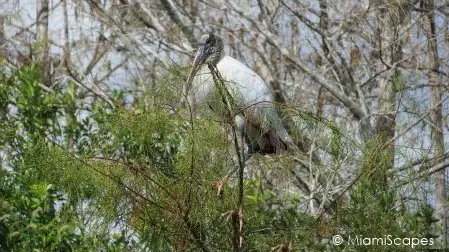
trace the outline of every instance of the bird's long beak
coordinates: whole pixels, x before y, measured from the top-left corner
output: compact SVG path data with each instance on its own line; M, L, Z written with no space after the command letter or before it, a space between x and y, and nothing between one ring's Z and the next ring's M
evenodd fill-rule
M189 75L187 80L186 93L190 90L191 85L196 74L206 59L205 46L203 45L201 45L198 50L192 63L192 68Z

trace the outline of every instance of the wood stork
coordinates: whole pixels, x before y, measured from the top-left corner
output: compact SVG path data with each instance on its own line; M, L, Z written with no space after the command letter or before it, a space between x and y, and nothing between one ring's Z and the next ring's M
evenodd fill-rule
M296 148L278 116L274 106L271 91L261 77L241 62L223 53L223 44L221 38L211 33L202 36L199 42L199 47L194 58L191 71L187 80L187 84L184 88L184 93L190 105L202 104L206 103L216 112L223 112L219 105L223 105L219 96L217 96L217 87L214 82L210 67L215 67L223 78L227 89L240 110L233 118L240 138L239 144L243 151L244 138L246 140L249 155L255 152L265 153L263 154L274 153L278 154L283 150Z

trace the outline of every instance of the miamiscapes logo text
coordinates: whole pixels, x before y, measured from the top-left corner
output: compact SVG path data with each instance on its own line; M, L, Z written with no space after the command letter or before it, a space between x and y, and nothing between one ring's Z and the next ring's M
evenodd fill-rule
M431 246L435 244L434 238L424 238L408 237L402 238L394 237L391 235L385 235L382 237L363 237L362 235L350 236L350 234L346 240L340 235L333 235L332 241L334 245L342 245L342 244L350 246L409 246L412 248L419 246Z

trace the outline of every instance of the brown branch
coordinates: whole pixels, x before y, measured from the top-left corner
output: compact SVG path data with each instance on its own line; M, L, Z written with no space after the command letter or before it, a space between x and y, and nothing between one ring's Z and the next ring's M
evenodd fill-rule
M362 177L363 176L372 174L373 172L377 170L378 169L365 169L346 187L343 190L335 200L318 216L317 221L321 221L320 220L324 215L327 212L336 204L339 199L343 197L343 195L351 189ZM374 152L380 151L387 146L391 145L393 143L400 137L407 133L407 132L413 128L427 117L428 117L431 112L436 107L432 107L432 108L421 116L416 122L412 123L401 132L401 134L397 134L375 150L371 150ZM441 104L446 101L449 97L449 96L440 101L439 104ZM445 167L441 168L442 169Z
M238 199L237 203L239 223L238 235L238 248L234 247L233 251L237 251L242 248L244 239L243 240L244 217L243 219L244 193L244 171L245 167L244 160L244 151L243 140L239 149L238 141L238 130L235 124L232 124L233 132L234 145L237 155L239 165L238 180ZM223 102L227 111L229 117L233 118L237 112L235 102L226 86L223 78L219 72L214 66L208 65L212 75L215 84L220 93ZM233 244L237 244L234 240Z
M71 55L69 37L69 23L68 19L67 2L69 0L62 0L63 9L64 23L64 38L63 55L63 59L65 64L67 65L71 65Z
M232 10L249 22L258 30L259 34L264 36L269 44L270 44L280 52L284 58L291 62L294 67L302 71L308 75L314 81L321 85L326 89L341 102L347 107L356 118L360 120L368 117L368 116L358 103L349 98L345 93L337 89L339 85L333 81L327 79L322 76L314 71L291 54L287 48L280 46L283 44L279 41L278 37L273 34L266 28L261 26L249 17L241 10L235 6L230 3Z
M181 30L184 35L188 40L191 46L194 47L196 46L197 42L194 36L193 30L187 26L183 20L182 20L180 15L173 4L171 0L160 0L161 3L165 9L167 13L172 20Z
M429 176L435 173L443 170L448 167L449 167L449 159L446 159L446 160L427 169L423 170L418 173L418 177L421 178L427 176Z
M108 73L103 76L104 77L99 78L98 83L102 83L103 81L107 79L116 71L121 67L128 61L129 57L126 57L124 60L111 69Z
M104 43L105 39L103 34L100 31L100 34L98 36L97 41L92 58L88 64L86 68L83 73L84 76L88 75L98 63L105 55L106 53L106 49L104 48L105 44Z
M107 103L110 107L114 108L115 106L113 102L109 96L103 91L100 88L99 91L94 90L88 86L86 85L81 81L78 78L74 72L72 72L71 68L69 65L65 65L66 67L67 72L69 76L74 82L76 84L84 88L97 97L98 97Z

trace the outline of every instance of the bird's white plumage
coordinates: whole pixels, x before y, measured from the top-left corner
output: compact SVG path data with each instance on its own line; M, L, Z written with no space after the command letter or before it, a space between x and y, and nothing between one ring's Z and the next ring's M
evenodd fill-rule
M227 88L240 108L244 108L244 115L245 121L240 120L236 120L237 127L245 131L246 136L252 141L257 143L261 148L270 144L262 141L268 141L261 138L261 133L268 132L272 130L283 142L288 144L292 142L286 130L278 117L275 109L273 105L273 100L270 88L262 79L260 76L241 62L229 56L225 56L220 59L216 66L224 80ZM220 97L213 94L217 90L208 66L205 63L199 70L193 80L191 90L191 94L188 98L191 104L200 104L207 103L212 107L221 103Z
M272 102L272 98L270 89L258 74L239 61L229 56L224 56L218 63L216 67L224 79L228 89L233 95L238 104L249 108L254 106L255 108L265 106ZM192 89L194 96L194 103L204 103L208 98L212 97L215 89L213 78L207 65L203 65L196 75L192 85Z
M231 89L239 90L242 94L245 94L244 99L244 103L248 104L260 102L272 102L272 98L270 89L258 74L239 61L229 56L226 56L217 64L217 68L224 78L224 79L228 81Z

